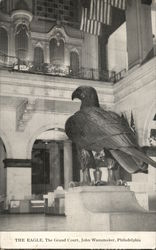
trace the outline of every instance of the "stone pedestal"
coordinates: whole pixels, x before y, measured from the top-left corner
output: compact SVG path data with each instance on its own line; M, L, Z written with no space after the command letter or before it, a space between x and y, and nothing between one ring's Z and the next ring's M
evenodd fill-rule
M156 222L156 213L151 213L141 207L138 203L135 196L134 192L130 191L129 187L119 186L86 186L84 187L78 187L70 188L66 194L65 203L65 213L67 217L67 222L69 230L76 231L155 231L156 229L155 220Z
M64 188L67 189L68 189L69 184L73 179L73 174L72 159L72 145L70 141L65 141L64 144Z

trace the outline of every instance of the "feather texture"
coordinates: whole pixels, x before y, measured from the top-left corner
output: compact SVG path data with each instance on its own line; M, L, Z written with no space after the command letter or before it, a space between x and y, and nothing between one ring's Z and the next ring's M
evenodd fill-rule
M90 97L91 95L89 92L89 87L87 87L88 93L85 89L88 95L86 98L90 98L89 105L89 106L85 105L88 101L83 97L86 101L82 100L81 109L68 119L66 123L65 128L66 133L70 139L74 142L81 148L90 151L95 150L93 151L100 152L104 148L109 150L113 156L123 168L127 170L130 173L134 173L141 169L144 162L153 166L156 167L156 163L150 158L143 153L137 142L133 132L127 123L125 119L114 112L110 111L106 111L97 105L90 105L95 103ZM79 92L82 91L81 96L85 87L81 89L79 86ZM90 92L92 92L92 88L90 88Z

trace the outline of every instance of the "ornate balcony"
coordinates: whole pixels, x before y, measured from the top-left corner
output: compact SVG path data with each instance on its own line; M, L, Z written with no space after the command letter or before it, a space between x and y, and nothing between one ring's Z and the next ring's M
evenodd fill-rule
M0 68L11 68L15 67L13 66L18 64L18 58L13 56L9 56L6 54L0 51Z
M56 76L58 76L79 79L94 80L99 81L103 81L115 83L122 79L125 75L126 71L125 69L118 73L114 71L108 71L96 69L91 68L81 67L78 69L74 70L69 66L64 65L62 64L40 63L40 64L33 61L23 61L16 57L9 56L5 54L0 52L0 66L4 68L8 68L8 67L15 71L28 72L28 73L41 74Z

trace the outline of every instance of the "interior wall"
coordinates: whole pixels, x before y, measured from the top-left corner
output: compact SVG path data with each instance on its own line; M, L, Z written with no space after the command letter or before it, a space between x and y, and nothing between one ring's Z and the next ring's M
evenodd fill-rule
M134 70L129 72L128 76L126 78L115 85L115 101L114 110L118 113L125 113L130 123L131 111L133 114L134 122L138 137L138 141L140 146L149 146L148 137L149 139L149 133L155 112L155 99L156 95L155 88L155 64L156 62L154 57L152 60L140 67ZM149 170L148 174L144 174L138 173L132 175L132 181L131 185L132 185L134 191L145 197L146 195L149 200L149 206L150 210L154 209L156 202L156 168L149 166Z
M128 62L127 47L126 28L126 23L124 23L109 37L107 46L108 60L108 70L112 71L119 72L124 69L128 69Z
M87 34L85 34L83 42L82 53L82 66L86 68L89 68L98 69L98 37L93 35Z

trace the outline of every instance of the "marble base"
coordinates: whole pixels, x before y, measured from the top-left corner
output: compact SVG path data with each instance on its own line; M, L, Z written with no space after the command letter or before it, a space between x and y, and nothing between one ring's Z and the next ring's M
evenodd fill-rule
M134 192L130 191L129 187L119 186L83 186L79 187L70 188L66 193L65 204L65 213L67 217L67 221L69 230L76 231L156 231L156 226L155 222L156 220L156 213L148 211L141 207L137 201Z

